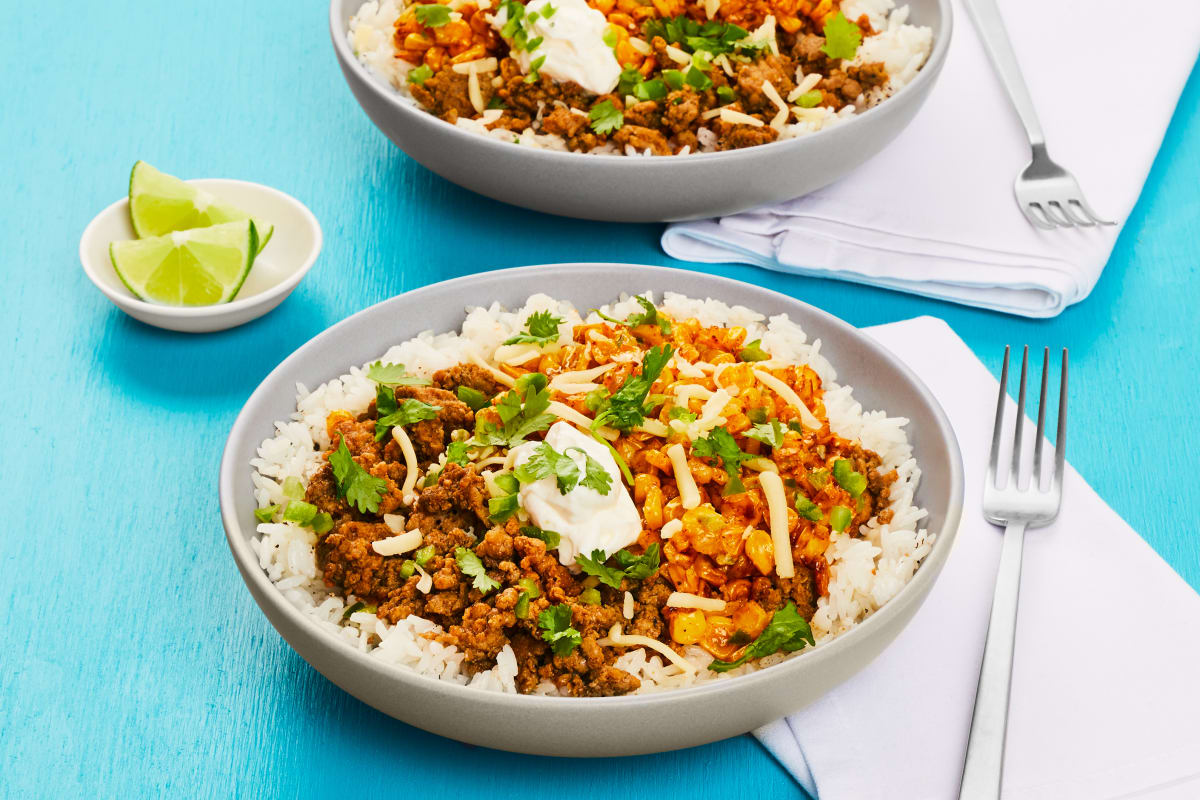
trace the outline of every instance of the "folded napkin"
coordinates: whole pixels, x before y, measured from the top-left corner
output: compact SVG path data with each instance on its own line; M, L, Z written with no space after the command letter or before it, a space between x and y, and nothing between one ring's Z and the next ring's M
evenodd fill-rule
M1062 800L1127 797L1200 798L1200 597L1067 466L1062 514L1054 524L1027 532L1011 698L1003 798ZM909 627L874 663L804 711L759 729L755 734L810 794L823 800L920 800L956 798L1003 534L982 517L981 498L998 382L944 322L925 317L867 330L922 377L942 404L959 439L965 468L966 491L962 524L945 570ZM1070 425L1075 440L1096 434L1077 416Z
M680 260L749 263L776 270L860 282L1026 316L1048 317L1085 298L1098 280L1117 237L1118 228L1042 231L1027 223L1013 199L1013 181L1029 160L1028 142L961 1L955 0L955 24L951 47L939 81L913 123L879 155L841 181L807 196L725 218L670 225L662 236L662 247ZM1135 204L1180 93L1200 51L1200 1L1162 0L1150 6L1119 0L1060 2L1005 0L1002 11L1046 133L1051 155L1077 176L1086 198L1100 216L1123 223Z

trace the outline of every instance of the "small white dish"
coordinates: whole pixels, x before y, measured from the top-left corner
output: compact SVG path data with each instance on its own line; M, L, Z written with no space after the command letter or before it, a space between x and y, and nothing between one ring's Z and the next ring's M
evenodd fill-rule
M266 248L259 255L238 294L232 302L207 306L169 306L137 299L122 282L112 266L108 248L112 242L136 238L130 222L128 197L115 202L95 217L82 234L79 253L84 271L97 288L124 312L147 324L171 330L193 333L218 331L237 326L262 316L276 307L292 292L313 265L322 247L323 239L321 228L313 214L299 201L280 191L257 183L228 179L195 179L188 182L274 226L274 233Z

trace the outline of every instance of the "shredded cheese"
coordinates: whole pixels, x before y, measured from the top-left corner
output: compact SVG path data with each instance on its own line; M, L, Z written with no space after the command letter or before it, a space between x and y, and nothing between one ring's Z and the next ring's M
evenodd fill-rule
M723 107L715 108L702 112L701 117L702 120L710 120L721 115Z
M678 519L672 519L665 523L662 527L659 532L660 537L664 540L668 540L681 530L683 526L682 520Z
M642 55L650 55L653 51L651 45L641 38L635 37L629 37L629 44L635 51Z
M468 62L468 96L473 107L477 113L482 114L486 107L484 103L475 62Z
M372 549L381 556L394 556L409 552L419 547L422 541L422 535L420 530L413 530L391 537L372 542Z
M732 398L728 391L719 387L708 399L702 408L697 420L689 425L689 436L693 439L700 437L709 430L726 421L721 413Z
M765 125L763 121L746 114L727 107L720 108L719 118L723 121L732 124L744 124L756 127L761 127Z
M497 348L493 355L493 359L498 362L511 365L517 365L522 364L538 356L546 350L532 342L512 345L503 345Z
M777 130L782 131L784 122L786 121L788 114L788 107L776 88L769 80L764 80L761 89L765 96L778 107L778 112L769 125Z
M383 514L383 521L392 532L398 534L404 532L405 516L397 514Z
M776 472L762 472L759 481L767 502L775 562L777 575L782 578L793 578L795 573L788 527L787 506L782 480Z
M585 394L601 387L601 384L593 382L585 383L562 383L555 385L552 384L551 388L565 395Z
M549 385L552 389L557 388L556 383L563 383L589 382L599 377L616 366L616 362L612 362L584 370L564 372L558 374L551 378Z
M675 443L666 449L666 454L671 461L683 508L688 509L696 508L700 505L701 497L693 475L690 470L683 447L680 443Z
M719 598L706 598L695 594L682 592L672 592L667 599L666 605L670 607L691 608L707 611L723 611L726 605L725 601Z
M585 431L591 430L592 420L569 406L558 401L551 401L548 406L547 411L556 416L579 427ZM619 437L619 432L606 426L595 429L601 436L611 441Z
M428 594L432 587L433 583L431 574L426 571L418 564L414 563L415 569L421 576L415 588L424 594Z
M713 395L713 391L699 384L677 384L673 388L677 399L685 403L694 397L704 399L708 399ZM704 377L702 372L700 377Z
M392 436L399 446L405 459L406 467L406 476L401 491L404 500L407 504L417 481L418 469L418 463L413 444L401 425L392 427Z
M780 379L763 370L752 370L758 381L774 391L786 402L796 408L800 415L801 422L805 427L815 430L821 429L821 423L804 403L795 391Z
M672 45L667 45L665 51L667 56L677 63L682 64L690 64L692 59L689 54Z
M654 436L665 438L669 436L670 430L666 424L657 419L646 418L642 424L636 427L636 430L647 433Z
M453 71L459 74L470 74L473 68L478 73L495 71L498 67L498 60L494 57L487 58L479 59L473 61L454 64L450 67Z
M719 66L725 71L728 76L733 77L735 73L733 68L727 55L723 53L713 59L713 63Z
M706 15L709 20L712 20L716 18L716 14L720 7L720 0L704 0L704 7Z
M685 377L692 378L705 378L705 373L690 362L680 356L676 352L672 362L679 374Z
M627 591L624 593L623 606L623 615L625 619L632 620L634 615L634 598L631 592Z
M696 667L682 657L671 648L658 640L645 636L623 634L621 627L618 623L611 628L607 637L597 640L597 644L604 646L639 646L651 649L660 654L687 674L692 674L696 673Z

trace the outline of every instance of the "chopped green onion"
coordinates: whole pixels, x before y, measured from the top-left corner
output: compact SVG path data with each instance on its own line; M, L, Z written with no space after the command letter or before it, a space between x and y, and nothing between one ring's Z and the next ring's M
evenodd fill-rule
M342 619L347 620L353 614L366 608L366 604L360 601L348 606L343 614Z
M299 500L303 499L305 493L305 489L301 480L294 476L290 476L284 480L282 487L282 492L284 496L292 500Z
M747 411L747 416L754 424L765 424L768 420L768 413L766 407L755 407Z
M407 74L407 82L422 85L427 80L432 77L433 73L432 69L427 64L423 64L410 70Z
M413 553L413 558L416 564L423 568L427 566L436 553L435 549L433 545L427 545L420 548Z
M319 511L316 506L300 500L294 500L284 509L283 518L285 521L292 522L304 526L308 526Z
M594 413L599 412L610 395L609 391L604 387L600 387L587 393L584 399L585 406Z
M838 505L833 507L830 513L830 521L832 529L837 532L844 532L852 520L852 513L850 509L844 506Z
M333 527L333 521L331 515L326 512L320 512L314 516L310 526L315 533L322 534L329 532Z
M527 595L531 599L537 599L541 594L537 581L531 578L523 578L518 581L518 586L523 590L523 594Z
M802 108L811 108L815 107L821 103L824 97L823 91L814 89L800 95L798 99L797 104Z
M680 70L674 69L663 70L662 77L666 84L674 90L681 90L684 84L684 75Z
M601 601L601 596L599 590L596 588L590 588L583 591L579 597L579 602L590 605L599 605Z
M520 619L528 619L529 611L530 598L526 592L521 592L518 596L514 611L516 617Z
M833 476L836 482L854 498L859 497L867 487L866 477L861 473L854 471L852 462L846 459L837 459L833 467Z
M407 580L409 578L416 572L416 564L413 560L409 559L403 562L400 569L400 573L401 577Z
M602 41L610 48L615 48L619 40L617 31L615 27L610 25L605 28L605 30L602 36Z
M768 360L771 356L761 348L761 339L756 339L745 345L739 352L739 358L745 362L756 362Z
M474 411L478 411L487 406L489 402L485 395L478 390L468 386L459 386L456 390L456 395L458 399L464 403Z
M688 70L684 77L685 83L698 91L704 91L712 87L713 83L710 77L693 65Z
M442 470L440 469L434 469L429 471L422 483L422 488L427 488L433 486L437 483Z
M729 104L734 102L736 98L734 91L728 86L721 86L717 88L718 98L722 104Z
M830 476L829 471L824 469L818 469L810 472L808 476L808 480L811 486L818 491L824 488L828 483Z
M254 512L255 517L259 522L268 523L273 520L280 507L277 505L271 505L266 507L257 509Z
M600 581L599 576L591 575L580 583L586 589L593 588L599 585Z

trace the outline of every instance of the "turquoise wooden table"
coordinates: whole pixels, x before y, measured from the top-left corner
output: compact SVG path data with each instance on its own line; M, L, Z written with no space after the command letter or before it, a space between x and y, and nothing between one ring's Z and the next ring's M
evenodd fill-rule
M78 3L48 20L28 11L0 28L0 150L3 154L0 242L4 297L0 328L5 444L0 490L10 523L0 538L0 794L14 797L267 796L363 796L406 793L420 784L419 796L673 796L703 786L707 796L800 796L789 777L747 736L683 752L620 760L548 760L467 747L395 722L337 690L291 651L256 610L228 555L218 514L216 468L226 432L253 387L283 357L323 328L370 304L421 285L473 272L531 263L590 260L675 264L657 248L661 226L610 225L541 216L471 195L426 172L389 144L356 107L335 66L322 2L112 3ZM1196 424L1200 214L1200 77L1193 74L1145 191L1093 296L1053 321L1026 321L861 287L728 266L694 267L770 286L864 326L928 313L944 317L995 371L1004 343L1067 345L1072 351L1071 461L1193 586L1200 586L1196 539L1200 486L1194 478L1200 433ZM204 336L173 335L126 319L85 280L75 257L79 234L93 215L125 191L129 167L139 158L186 177L236 177L275 185L306 202L325 226L326 247L315 269L278 311L239 330Z

